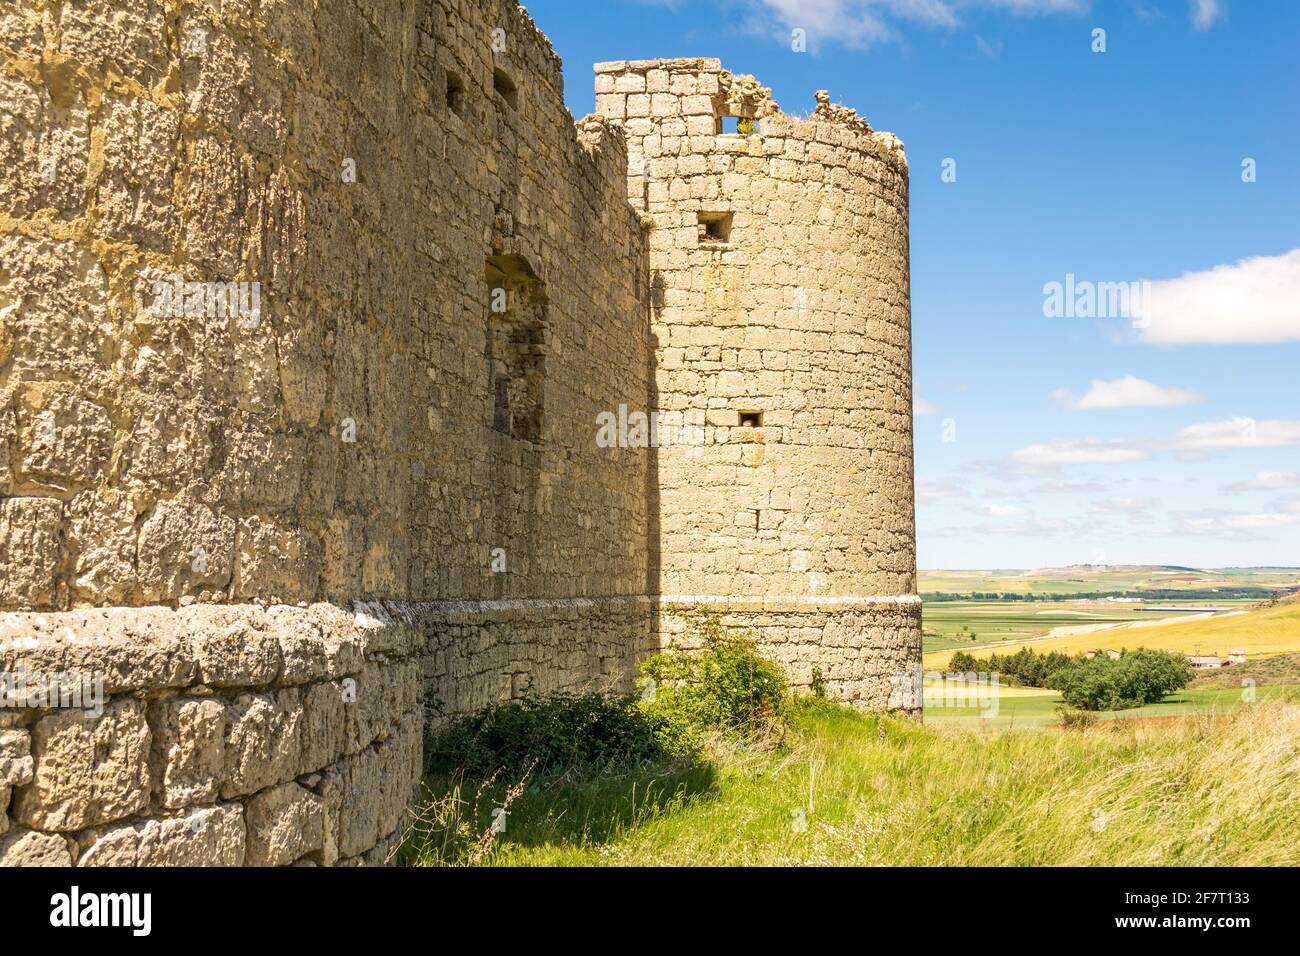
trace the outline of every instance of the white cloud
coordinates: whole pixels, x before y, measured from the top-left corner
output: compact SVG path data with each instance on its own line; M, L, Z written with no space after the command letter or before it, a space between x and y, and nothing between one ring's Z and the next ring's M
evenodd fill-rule
M1182 429L1170 438L1159 443L1178 452L1184 457L1198 457L1210 452L1239 449L1287 447L1300 444L1300 420L1257 420L1246 416L1230 419L1199 423Z
M1253 478L1233 483L1225 486L1224 490L1230 493L1258 490L1272 490L1300 486L1300 473L1276 471L1260 471Z
M1188 272L1177 278L1151 281L1146 300L1137 302L1134 325L1145 342L1161 345L1203 344L1260 344L1300 340L1300 248L1278 256L1259 256L1197 272Z
M913 412L915 416L922 416L938 414L941 408L934 403L921 398L914 398L913 403Z
M1056 481L1039 485L1031 489L1034 493L1051 494L1074 494L1099 493L1107 490L1106 486L1098 482L1078 482Z
M1258 512L1254 513L1225 511L1216 509L1209 509L1199 512L1178 512L1177 531L1184 534L1211 535L1240 540L1257 540L1261 538L1260 532L1289 527L1300 522L1300 513L1276 512Z
M1192 12L1193 26L1198 30L1207 30L1217 21L1222 18L1223 12L1221 0L1192 0Z
M981 510L989 516L1002 518L1026 516L1029 513L1027 509L1018 506L998 504L985 504Z
M1119 441L1105 441L1093 438L1086 438L1031 445L1014 451L1010 456L1012 463L1029 468L1054 469L1062 465L1105 464L1123 463L1142 460L1148 457L1147 451L1131 442Z
M918 478L916 484L916 497L918 501L926 501L957 497L969 497L969 490L953 482L922 478Z
M1087 0L750 0L767 18L785 29L801 28L807 30L810 40L819 37L849 47L862 47L896 37L895 23L910 22L933 28L954 29L961 26L963 12L972 9L985 9L1004 12L1019 16L1081 12L1088 8Z
M1097 514L1128 515L1140 514L1149 511L1155 503L1153 499L1145 497L1132 497L1118 496L1095 502L1091 507L1090 511Z
M1161 386L1131 375L1109 381L1098 379L1091 380L1089 390L1081 397L1074 396L1068 389L1062 388L1053 391L1053 397L1070 408L1078 410L1113 409L1148 407L1169 407L1192 404L1202 401L1203 397L1195 390L1170 386Z

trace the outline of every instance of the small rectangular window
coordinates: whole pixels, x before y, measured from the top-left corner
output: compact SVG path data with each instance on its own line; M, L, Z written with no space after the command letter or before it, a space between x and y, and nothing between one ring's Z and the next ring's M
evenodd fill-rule
M759 428L763 426L763 411L740 411L738 414L738 427Z
M495 92L513 109L518 109L518 90L516 85L509 75L497 67L494 71L493 80Z
M460 76L454 72L449 70L446 75L445 101L450 111L463 119L465 104L465 88L464 83Z
M716 118L715 131L717 135L732 135L749 136L758 132L758 122L751 118L735 116L721 116Z
M732 223L732 213L698 213L698 238L701 244L728 244L730 240Z

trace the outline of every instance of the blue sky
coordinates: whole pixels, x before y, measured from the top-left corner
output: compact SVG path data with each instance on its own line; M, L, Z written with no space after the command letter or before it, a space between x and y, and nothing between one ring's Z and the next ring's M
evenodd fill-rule
M808 113L820 87L904 140L911 169L911 234L919 563L924 568L1024 568L1071 563L1300 566L1300 8L1288 0L696 0L691 2L533 0L527 7L565 61L567 102L578 117L594 107L590 64L599 60L714 55L735 73L754 73L788 113ZM1072 275L1081 283L1141 282L1142 306L1117 316L1047 317L1044 287ZM806 52L792 51L794 29L805 31Z

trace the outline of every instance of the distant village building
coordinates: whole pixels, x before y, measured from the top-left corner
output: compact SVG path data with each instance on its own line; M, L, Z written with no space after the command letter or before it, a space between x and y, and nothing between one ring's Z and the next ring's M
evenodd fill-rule
M1246 662L1246 653L1245 649L1234 649L1229 651L1228 659L1228 663L1233 664L1241 664Z
M1226 662L1221 658L1216 655L1193 655L1188 657L1189 661L1194 668L1201 669L1209 669L1220 668L1224 666Z

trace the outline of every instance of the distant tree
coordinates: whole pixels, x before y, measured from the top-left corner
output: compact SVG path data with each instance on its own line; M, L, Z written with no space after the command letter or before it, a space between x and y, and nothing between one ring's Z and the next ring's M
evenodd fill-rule
M1083 710L1115 710L1132 708L1160 701L1168 694L1186 686L1195 674L1186 658L1168 652L1140 648L1134 651L1125 651L1117 660L1101 654L1089 659L1076 659L1053 673L1048 679L1047 686L1060 691L1067 704Z

